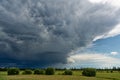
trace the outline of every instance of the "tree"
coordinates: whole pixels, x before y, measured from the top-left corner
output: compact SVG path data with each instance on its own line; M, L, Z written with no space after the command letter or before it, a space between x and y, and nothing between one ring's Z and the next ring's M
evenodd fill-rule
M120 67L117 68L118 72L120 72Z
M17 68L9 68L7 72L8 75L19 75L19 69Z
M34 70L34 74L44 74L44 70L36 69Z
M32 70L28 69L24 70L25 71L21 74L32 74Z
M113 67L112 70L115 71L118 69L115 67Z
M65 70L63 74L66 75L72 75L74 73L70 70Z
M96 76L96 69L92 68L84 68L82 74L83 76L87 76L92 77Z
M45 72L46 75L54 75L55 73L55 69L50 67L46 69Z

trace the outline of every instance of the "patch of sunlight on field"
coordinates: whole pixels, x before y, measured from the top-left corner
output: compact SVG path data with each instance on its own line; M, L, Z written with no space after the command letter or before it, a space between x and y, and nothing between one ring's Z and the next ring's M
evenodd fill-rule
M95 77L103 79L104 78L105 79L116 80L120 80L120 73L116 72L112 73L97 73L97 76Z
M0 80L6 80L6 77L4 76L7 76L7 72L1 72L0 70Z
M0 71L0 76L4 76L8 74L7 73L6 71Z

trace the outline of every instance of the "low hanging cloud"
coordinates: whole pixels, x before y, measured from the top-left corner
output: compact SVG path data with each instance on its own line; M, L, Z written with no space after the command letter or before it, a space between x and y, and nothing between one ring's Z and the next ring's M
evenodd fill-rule
M46 65L51 64L62 63L66 63L68 58L71 51L77 49L77 48L86 47L93 42L94 39L98 36L103 35L111 31L119 22L119 11L108 5L100 4L94 4L86 0L33 0L4 0L0 0L0 55L3 57L0 57L3 61L7 63L9 61L13 62L15 61L19 63L28 63L33 64L33 62L42 64Z
M80 68L81 67L92 67L103 68L108 67L109 68L114 66L118 66L119 68L120 64L120 61L119 63L120 59L118 58L116 58L112 56L101 53L91 53L87 52L89 53L84 53L73 55L71 55L68 59L69 65L68 63L69 67L68 65L69 68L74 67ZM111 52L112 55L116 55L117 52Z

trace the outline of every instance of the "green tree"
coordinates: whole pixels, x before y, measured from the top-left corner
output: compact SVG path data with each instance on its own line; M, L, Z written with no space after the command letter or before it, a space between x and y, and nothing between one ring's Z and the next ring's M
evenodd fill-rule
M34 74L44 74L44 70L39 69L35 69L34 72Z
M9 68L7 72L8 75L19 75L19 69L17 68Z
M87 76L92 77L96 76L96 69L94 68L84 68L82 74L83 76Z
M32 74L32 70L28 69L24 70L22 74L23 74L27 75Z
M54 75L55 73L55 69L50 67L46 69L45 72L46 75Z
M72 75L73 74L72 70L65 70L63 74L66 75Z

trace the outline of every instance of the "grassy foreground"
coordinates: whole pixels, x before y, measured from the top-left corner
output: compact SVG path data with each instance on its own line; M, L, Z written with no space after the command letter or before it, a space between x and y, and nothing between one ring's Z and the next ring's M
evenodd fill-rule
M69 76L65 75L58 75L62 73L62 71L57 71L55 75L48 75L50 76L46 75L21 75L11 76L7 76L7 72L0 72L0 80L120 80L120 73L116 72L112 73L101 72L97 72L97 73L96 77L88 77L82 76L81 72L79 71L73 71L73 75Z

